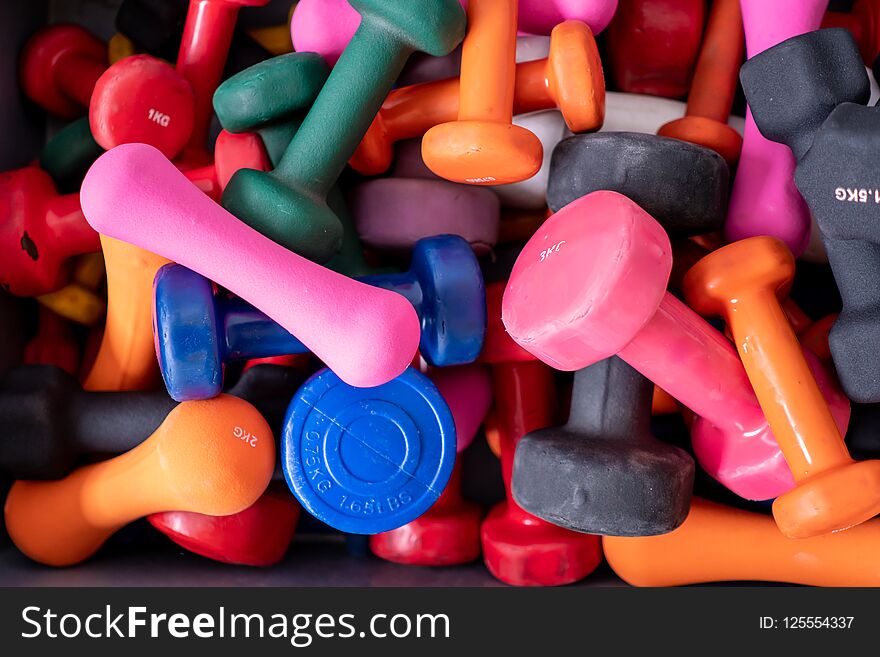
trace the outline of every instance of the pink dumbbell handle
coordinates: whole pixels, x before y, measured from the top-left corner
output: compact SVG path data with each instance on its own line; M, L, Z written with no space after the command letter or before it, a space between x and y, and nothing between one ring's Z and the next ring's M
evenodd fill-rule
M617 8L618 0L519 0L519 32L524 33L542 35L548 35L556 25L566 20L577 20L587 23L595 35L604 30L611 20Z
M808 207L794 185L795 160L787 146L766 140L758 130L749 112L747 112L743 146L731 197L725 229L725 235L729 241L760 235L771 235L783 240L797 256L804 250L809 240L811 224ZM787 39L819 28L829 0L740 0L746 39L747 54L749 58Z
M744 432L761 427L766 422L743 366L734 348L722 335L676 297L666 293L656 313L635 338L618 355L629 364L696 413L718 427L737 427Z
M410 363L418 347L420 324L412 305L401 295L357 282L296 255L247 226L203 194L155 148L142 144L126 144L107 151L94 163L84 179L81 194L82 209L89 223L101 233L136 245L199 272L254 305L295 335L348 384L365 387L380 385L399 375Z

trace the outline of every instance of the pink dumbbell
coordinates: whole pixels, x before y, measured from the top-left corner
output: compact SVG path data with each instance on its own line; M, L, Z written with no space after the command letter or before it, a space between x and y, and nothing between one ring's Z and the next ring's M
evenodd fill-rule
M299 0L291 20L291 34L294 50L300 52L317 52L324 56L330 65L334 65L360 23L360 15L344 0ZM549 35L554 26L566 20L577 20L587 23L594 34L600 33L609 23L617 7L617 0L520 0L518 26L520 33L539 35ZM467 9L467 0L460 0L462 6Z
M809 210L794 183L795 158L787 147L763 138L748 111L746 118L743 146L731 196L724 235L730 241L761 235L774 236L784 241L795 255L801 255L809 242L811 227ZM787 39L819 28L829 0L740 0L746 39L747 58L750 58Z
M257 307L296 336L348 384L363 387L381 385L402 373L412 360L419 344L420 324L413 306L403 296L358 282L307 261L261 235L202 194L188 179L155 148L141 144L128 144L114 148L98 158L85 177L81 192L81 205L88 222L101 234L137 245L201 273Z
M665 230L633 201L615 192L599 191L577 199L548 219L523 249L513 269L503 300L502 317L507 331L518 344L550 366L563 370L577 370L616 354L700 416L692 425L692 440L698 460L708 473L745 499L771 499L792 488L794 480L765 419L739 357L730 342L687 306L666 291L672 264L672 248ZM848 422L849 406L814 356L810 365L842 431Z

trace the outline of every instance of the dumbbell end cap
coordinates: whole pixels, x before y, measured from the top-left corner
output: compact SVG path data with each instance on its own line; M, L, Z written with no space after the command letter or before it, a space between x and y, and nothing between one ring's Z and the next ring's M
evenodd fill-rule
M154 282L153 334L155 347L163 379L170 396L178 402L209 399L221 394L223 379L223 363L211 282L206 278L180 265L168 264L158 270Z
M173 511L149 515L149 523L175 543L192 552L218 562L259 567L267 567L278 563L285 555L292 539L300 513L300 507L288 492L274 492L269 490L243 512L229 516L210 516L198 513Z
M580 369L621 351L653 317L665 295L672 264L671 245L665 230L633 201L614 191L597 191L575 200L548 219L525 246L514 265L502 302L502 319L508 333L519 345L552 367L563 370Z
M417 518L434 504L450 479L456 452L454 421L448 407L436 387L422 374L410 368L394 380L375 388L357 388L347 385L329 369L318 372L301 387L290 403L284 423L281 457L285 478L294 494L306 510L320 520L341 531L357 534L373 534L398 528Z
M437 366L461 365L473 362L479 355L483 345L486 328L486 297L481 270L471 247L465 239L456 235L442 235L418 241L413 252L413 268L424 289L422 312L422 331L420 350L430 364Z
M799 483L792 489L776 498L773 504L773 514L780 531L789 538L807 538L844 530L866 521L880 513L880 461L850 462L813 476Z
M337 253L341 245L343 230L340 221L324 201L289 187L271 173L248 169L240 169L230 179L223 193L222 204L227 210L265 236L307 259L320 263L325 262Z
M517 445L512 483L513 497L526 511L556 525L584 533L621 536L647 536L668 533L683 523L689 510L694 478L694 460L681 449L650 439L637 442L612 438L583 436L552 429L527 434Z
M494 577L506 583L517 586L558 586L572 583L582 579L594 571L602 559L600 539L594 535L577 533L545 522L526 524L513 521L507 511L507 503L503 502L495 507L485 519L481 528L481 540L485 564Z
M738 161L742 147L742 136L733 128L727 124L706 117L694 116L686 116L665 124L658 130L657 135L672 138L706 147L722 156L731 170L735 167Z
M374 176L383 173L389 169L394 159L392 144L384 127L381 113L377 114L348 163L360 174L366 176Z
M377 556L387 561L408 565L429 566L449 566L470 563L480 556L480 527L482 520L482 511L476 504L466 503L448 512L429 512L398 529L370 536L369 540L370 550Z
M689 305L701 315L724 315L724 307L730 300L741 296L744 292L762 289L774 293L782 300L787 294L795 275L795 259L783 240L768 236L758 236L744 239L720 248L702 258L688 271L683 280L682 287Z
M454 121L433 127L424 136L422 142L422 157L429 169L442 178L456 182L477 185L494 185L514 183L531 178L540 170L543 160L543 147L539 139L530 131L517 125L484 121Z

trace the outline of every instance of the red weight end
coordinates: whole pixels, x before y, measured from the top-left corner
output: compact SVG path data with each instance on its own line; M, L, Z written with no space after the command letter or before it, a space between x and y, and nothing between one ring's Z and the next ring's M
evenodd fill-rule
M152 145L170 159L174 158L188 142L194 125L195 99L189 83L170 65L148 55L135 55L116 62L100 77L93 92L89 110L90 125L93 136L100 146L107 150L125 143L142 143Z
M380 558L400 564L425 566L449 566L472 562L480 556L480 525L483 513L476 504L464 503L456 507L439 512L429 511L415 520L397 529L370 536L369 543L371 551Z
M212 516L187 512L168 512L149 515L148 520L153 526L183 548L213 560L232 564L254 566L270 566L279 563L286 553L295 531L300 512L299 505L289 492L270 490L265 493L250 507L240 513L229 516Z
M598 536L570 531L545 522L539 522L533 525L513 522L507 511L507 503L501 503L495 507L483 523L481 533L484 562L492 574L501 581L514 586L557 586L575 582L592 573L602 560L601 542Z
M56 73L60 62L66 58L91 60L98 64L107 67L107 48L105 44L80 26L63 24L52 26L37 32L28 40L21 53L19 71L20 83L25 94L28 98L53 115L63 119L72 119L85 113L87 99L74 99L64 94L60 85L61 81Z
M487 328L482 351L477 362L493 364L534 361L536 358L517 344L513 340L507 332L501 320L502 300L506 283L502 282L486 284L487 320Z

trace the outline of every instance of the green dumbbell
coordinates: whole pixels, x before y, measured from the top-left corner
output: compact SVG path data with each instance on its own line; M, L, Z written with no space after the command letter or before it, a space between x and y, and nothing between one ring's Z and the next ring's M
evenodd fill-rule
M274 171L266 173L247 169L238 171L231 179L222 197L224 207L269 238L314 261L326 263L340 248L343 230L339 220L327 203L327 196L365 133L410 54L416 50L440 57L452 51L464 37L466 17L457 0L348 0L362 16L360 26L335 66Z
M47 142L40 155L40 165L54 180L58 192L64 194L77 192L85 174L91 165L104 151L95 141L91 133L88 116L69 123Z
M256 132L261 136L273 166L277 165L303 120L305 114L317 96L329 73L329 69L323 57L312 53L295 53L283 55L254 66L232 77L218 87L213 100L215 112L223 128L231 132ZM328 194L327 203L344 228L339 252L326 263L327 267L351 277L363 276L375 273L367 264L363 255L363 249L344 199L338 187L334 186Z

